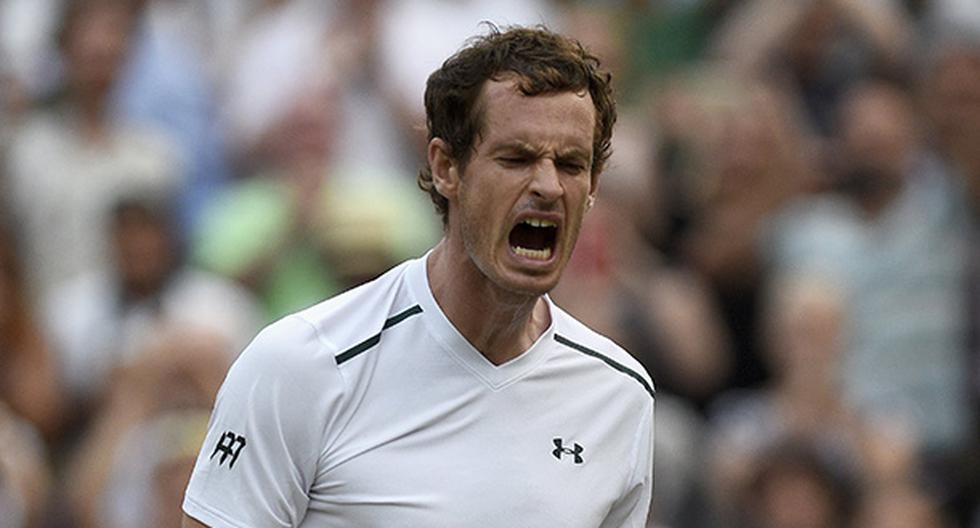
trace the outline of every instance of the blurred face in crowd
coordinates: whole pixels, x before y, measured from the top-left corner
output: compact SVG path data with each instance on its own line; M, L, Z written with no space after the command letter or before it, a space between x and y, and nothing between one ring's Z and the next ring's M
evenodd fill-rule
M916 125L909 97L897 89L882 83L870 83L854 89L843 102L840 114L839 135L844 163L841 175L841 183L861 196L872 195L900 187L910 159L916 148Z
M842 526L836 512L833 494L821 479L799 467L786 467L774 471L762 489L760 526L767 528L829 528Z
M123 2L97 1L84 4L68 22L62 45L66 63L66 72L70 85L83 96L100 96L109 92L120 70L128 48L134 13Z
M769 84L752 84L742 86L742 93L733 97L719 114L717 131L710 133L712 162L717 164L718 179L716 191L719 197L750 194L758 196L780 196L792 191L803 176L800 157L802 136L798 127L789 114L784 94Z
M840 19L836 8L832 2L824 1L814 1L791 33L786 52L794 71L806 81L818 75L827 57L840 23Z
M770 129L759 114L737 111L725 116L721 132L720 143L717 148L721 174L720 188L724 191L753 186L765 175L775 144Z
M784 375L821 384L831 381L828 377L836 372L842 336L843 312L843 300L833 288L819 281L790 283L783 286L783 291L777 292L770 314L773 359L779 372Z
M123 210L116 214L114 224L114 237L117 267L121 281L128 292L137 296L155 293L166 281L174 265L176 249L167 222L153 213L136 207Z
M340 95L338 86L330 81L318 79L296 95L284 116L275 124L268 140L271 155L275 164L292 168L307 166L321 167L328 162L332 153L331 148L334 143L339 120L338 105L334 103Z
M573 249L589 199L596 191L596 180L592 173L595 108L588 93L565 92L528 97L521 94L513 80L487 81L480 96L483 109L483 125L472 154L464 167L450 161L449 178L441 184L440 192L450 201L447 238L461 242L469 259L488 280L505 290L517 293L539 295L550 290L556 285Z

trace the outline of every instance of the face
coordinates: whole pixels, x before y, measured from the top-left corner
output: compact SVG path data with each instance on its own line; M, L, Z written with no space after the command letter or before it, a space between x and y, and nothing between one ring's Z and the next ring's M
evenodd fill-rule
M820 528L840 525L836 516L833 496L823 483L816 477L801 469L787 468L771 476L765 487L761 498L763 518L759 524L768 528Z
M885 177L900 180L904 172L909 153L915 149L915 132L916 125L910 102L903 93L893 88L873 85L857 89L843 104L840 134L846 158L859 167L866 167Z
M596 182L591 173L595 110L590 95L570 92L529 97L520 94L512 80L488 81L481 95L484 111L484 126L465 168L450 160L433 166L436 187L449 201L448 246L465 252L465 257L487 279L503 290L521 294L539 295L551 290L557 283L573 249L589 199L596 191Z
M111 89L124 59L129 45L129 13L125 8L108 4L97 4L81 14L68 35L65 52L68 60L68 71L77 88L86 93L102 93Z
M127 287L143 293L159 288L164 282L172 269L174 248L170 235L164 221L150 217L145 213L137 211L129 211L121 214L116 221L114 237L117 265L121 280Z

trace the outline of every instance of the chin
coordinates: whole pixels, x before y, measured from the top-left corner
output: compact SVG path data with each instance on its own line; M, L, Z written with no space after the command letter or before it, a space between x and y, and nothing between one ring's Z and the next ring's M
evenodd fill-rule
M556 287L560 278L560 271L550 271L546 273L533 273L525 271L510 271L504 274L497 282L498 286L508 291L524 295L540 296L548 293Z

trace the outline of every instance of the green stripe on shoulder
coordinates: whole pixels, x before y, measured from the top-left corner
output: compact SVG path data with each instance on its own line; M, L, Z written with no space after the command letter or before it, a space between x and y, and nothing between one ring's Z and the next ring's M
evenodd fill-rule
M559 334L554 334L555 341L589 356L594 357L602 361L614 369L631 377L637 381L651 397L655 397L655 390L647 381L644 377L634 370L597 351L573 341Z
M412 316L422 313L422 309L420 305L415 305L385 320L382 330L361 342L349 348L336 356L336 362L338 366L379 344L384 331L398 324Z

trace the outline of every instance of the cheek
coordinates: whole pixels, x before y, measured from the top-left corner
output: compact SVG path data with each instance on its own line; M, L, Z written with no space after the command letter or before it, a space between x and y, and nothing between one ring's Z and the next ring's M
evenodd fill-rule
M594 187L591 181L587 179L583 181L578 181L566 186L564 192L566 199L565 205L570 217L576 217L580 220L584 213L588 210L591 192Z
M519 195L519 191L509 188L506 180L502 178L493 178L488 176L479 182L462 188L459 197L459 203L465 216L477 222L489 225L483 227L489 228L501 222L513 206L514 196Z
M458 217L460 224L460 232L464 243L471 253L490 244L486 241L492 237L492 226L499 222L492 208L493 204L492 198L486 191L480 192L476 189L468 189L460 193L458 202L460 209Z

